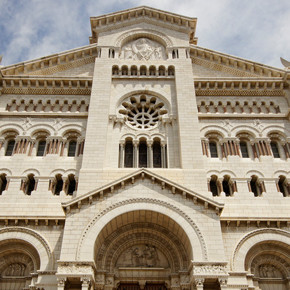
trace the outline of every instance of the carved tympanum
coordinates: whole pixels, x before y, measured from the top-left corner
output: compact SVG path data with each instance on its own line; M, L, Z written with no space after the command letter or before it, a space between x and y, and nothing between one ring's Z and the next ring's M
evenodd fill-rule
M259 276L262 278L282 278L282 274L275 266L268 264L264 264L259 266Z
M120 58L126 59L141 60L154 60L165 59L165 51L163 46L158 43L147 38L140 38L130 42L123 47L122 50Z
M3 276L12 277L17 277L24 276L25 274L26 266L24 264L20 263L13 263L8 266L8 267L5 271Z
M142 244L140 245L135 245L127 249L122 253L118 259L117 263L117 267L158 267L167 268L168 264L167 260L162 252L158 250L155 246L148 244Z

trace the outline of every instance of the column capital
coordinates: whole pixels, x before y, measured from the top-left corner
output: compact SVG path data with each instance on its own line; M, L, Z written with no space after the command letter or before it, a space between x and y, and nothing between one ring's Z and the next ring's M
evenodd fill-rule
M219 279L220 288L222 289L227 288L227 279L223 277L224 278L219 278L218 281Z

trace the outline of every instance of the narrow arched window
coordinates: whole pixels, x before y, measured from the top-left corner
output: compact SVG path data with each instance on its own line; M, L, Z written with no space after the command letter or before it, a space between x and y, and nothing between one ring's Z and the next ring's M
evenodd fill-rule
M277 142L271 142L270 144L272 151L274 159L275 158L280 158L280 156Z
M6 156L12 156L12 155L14 151L15 144L15 140L9 140L7 144L5 155Z
M127 140L125 144L125 152L124 163L124 167L128 168L132 168L133 166L133 144L131 140Z
M219 194L219 192L217 182L217 178L216 176L212 176L210 180L209 185L210 188L209 188L212 193L213 196L218 196Z
M44 140L40 140L38 143L37 152L36 156L43 156L45 155L46 141Z
M7 181L6 174L1 174L0 177L0 194L1 196L2 192L6 190L7 185Z
M147 70L146 66L141 66L140 71L140 75L142 76L146 76L147 72Z
M72 174L71 173L68 177L67 182L67 194L69 195L73 195L73 194L76 189L76 183L75 176Z
M140 141L139 146L139 167L147 167L147 146L146 141Z
M253 175L251 178L250 182L250 186L251 192L253 192L255 197L256 197L260 196L261 192L261 191L258 181L258 177Z
M137 67L136 66L132 66L131 69L131 74L132 76L136 76L137 74Z
M174 76L174 67L170 66L168 68L168 75L170 76Z
M288 196L288 191L287 187L286 178L285 176L279 176L278 185L279 190L283 195L284 197Z
M69 142L68 151L68 157L74 157L76 153L77 142L75 141L71 141Z
M161 76L165 76L165 67L164 66L160 66L159 69L159 75Z
M222 182L222 184L223 190L226 196L230 196L232 195L231 191L230 178L227 176L225 176Z
M247 144L245 141L241 141L243 142L240 142L240 146L241 154L243 158L249 158L249 154Z
M216 142L213 141L209 142L209 144L210 154L212 158L218 158L218 155L217 146Z
M25 187L25 194L30 195L31 195L32 191L36 190L35 189L36 182L33 174L29 174L27 177Z
M59 195L60 193L63 189L63 181L62 176L61 174L57 174L55 177L54 183L53 194L55 195Z
M160 142L161 141L154 141L153 144L153 167L156 168L161 168L162 166L161 148Z

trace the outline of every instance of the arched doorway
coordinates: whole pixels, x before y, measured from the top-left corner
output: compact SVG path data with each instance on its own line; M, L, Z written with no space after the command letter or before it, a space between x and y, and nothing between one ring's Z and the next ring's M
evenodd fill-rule
M0 289L28 289L32 281L32 277L40 268L40 258L38 253L36 249L30 244L22 240L14 239L8 239L0 242Z
M267 290L287 290L289 286L290 267L289 250L289 245L280 242L274 241L264 241L257 244L249 250L246 256L245 263L245 269L253 274L253 282L255 287L260 287L256 289Z
M94 249L94 258L98 272L97 276L104 275L105 284L110 285L114 289L139 290L137 289L162 290L175 286L180 285L181 281L189 284L188 275L189 277L188 269L193 258L192 247L188 238L181 226L168 216L161 213L148 210L137 210L124 213L117 216L105 225L99 234L95 242Z

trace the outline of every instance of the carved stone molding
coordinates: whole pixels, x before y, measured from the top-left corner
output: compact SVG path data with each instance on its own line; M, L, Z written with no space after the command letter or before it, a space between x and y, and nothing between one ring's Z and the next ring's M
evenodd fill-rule
M50 247L47 241L40 235L36 232L30 229L25 228L21 227L7 227L0 230L0 240L1 238L1 234L6 233L17 233L15 234L21 233L25 233L34 237L40 242L45 249L49 257L53 256L52 255L52 252ZM18 235L18 237L21 241L21 235Z
M226 277L228 276L227 263L213 263L209 262L203 263L193 262L193 266L192 273L194 277Z
M57 275L69 277L70 276L79 276L88 275L92 277L94 277L95 274L94 269L95 267L93 262L72 262L58 261Z
M205 241L200 230L192 219L178 207L171 204L167 202L155 199L147 198L133 198L135 199L131 199L120 202L117 203L112 205L98 214L98 215L94 217L84 230L78 246L77 255L77 259L81 259L80 258L81 249L86 238L90 230L97 221L103 216L113 210L119 207L121 207L128 204L136 204L140 203L153 204L157 204L159 205L170 209L182 216L192 227L196 233L203 251L203 256L206 261L207 259L207 250Z
M286 231L278 229L270 228L272 229L261 229L255 230L245 235L238 243L235 248L234 253L231 260L231 264L233 269L235 268L235 262L239 253L240 248L241 248L246 241L252 238L257 235L266 234L280 235L282 240L282 238L290 238L290 233ZM284 243L286 241L285 239ZM247 246L250 247L250 246L251 245Z

